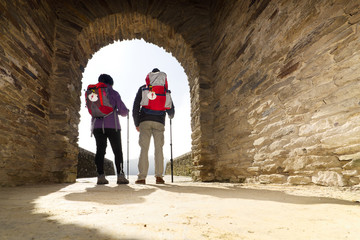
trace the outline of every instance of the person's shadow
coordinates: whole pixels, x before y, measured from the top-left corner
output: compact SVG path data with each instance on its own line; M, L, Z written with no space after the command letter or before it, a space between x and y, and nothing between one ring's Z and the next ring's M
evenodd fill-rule
M154 188L149 188L145 186L144 188L132 188L131 185L119 185L115 186L107 185L96 185L93 187L85 188L85 192L76 193L72 193L65 196L65 199L71 201L76 201L93 202L110 205L131 204L138 204L144 202L144 196L148 195L152 193L158 189Z

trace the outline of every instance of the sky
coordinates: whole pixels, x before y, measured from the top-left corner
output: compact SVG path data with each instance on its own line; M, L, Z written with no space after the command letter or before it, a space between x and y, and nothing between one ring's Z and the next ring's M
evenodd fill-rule
M188 79L180 63L169 53L154 44L148 43L142 40L132 40L118 41L102 48L91 57L83 73L80 117L79 130L79 138L78 142L79 146L92 152L96 152L95 136L91 136L90 128L91 122L91 117L85 105L85 90L89 84L93 84L98 82L98 76L103 73L109 74L113 78L114 82L113 88L118 91L127 108L130 109L129 122L126 117L119 116L122 130L121 133L123 154L124 158L124 170L126 173L127 165L127 158L131 169L137 168L138 159L140 151L138 140L139 133L136 131L132 116L133 101L140 86L145 84L145 77L153 68L157 68L167 74L168 84L175 107L175 116L172 120L172 148L173 158L191 151L190 98ZM166 117L165 129L164 160L165 166L171 157L170 134L170 122L168 117ZM149 159L150 165L149 174L152 173L154 164L153 159L154 152L153 143L153 139L151 139L149 154ZM114 157L109 141L105 157L113 161ZM129 139L129 147L126 146ZM128 129L129 127L129 135L127 135Z

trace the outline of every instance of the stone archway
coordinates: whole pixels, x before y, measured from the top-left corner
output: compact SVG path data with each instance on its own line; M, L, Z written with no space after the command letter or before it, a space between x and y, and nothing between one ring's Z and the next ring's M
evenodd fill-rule
M213 180L211 173L214 152L211 146L212 125L211 115L207 108L212 100L210 73L209 16L209 6L208 2L191 4L186 1L88 1L75 0L71 1L25 1L0 1L0 8L5 14L0 20L3 31L8 33L1 35L0 53L3 61L1 68L1 87L7 94L3 94L1 112L6 118L2 117L1 143L7 143L1 146L1 185L15 185L36 182L75 182L78 149L77 144L80 102L81 74L92 54L104 46L117 40L142 38L159 46L172 53L182 65L188 77L191 91L193 157L196 168L193 178L201 180Z
M193 158L198 169L194 173L194 179L206 180L206 175L202 176L201 171L206 168L211 169L209 158L207 164L202 163L204 158L202 142L201 117L209 111L201 110L207 107L199 103L205 101L201 97L201 92L205 85L205 91L209 92L209 88L206 83L201 83L202 79L207 79L205 70L208 63L195 54L196 47L192 47L192 40L186 39L171 26L159 20L134 11L125 13L121 12L103 16L96 19L78 30L75 23L69 24L69 18L59 19L57 26L57 35L67 35L65 39L60 38L55 41L56 51L52 78L51 109L52 116L56 116L52 122L52 141L56 142L50 155L51 159L58 159L58 169L69 169L61 173L59 181L73 181L77 152L76 146L77 132L73 131L79 120L79 97L81 85L81 74L92 55L102 47L119 40L142 38L146 41L156 44L172 54L180 63L188 76L191 96L192 120ZM58 101L62 96L58 89L68 90L72 100L68 101L68 105L64 104L65 101ZM68 129L57 130L64 127ZM67 53L65 58L62 53ZM59 151L65 153L59 155ZM206 155L210 156L209 151Z

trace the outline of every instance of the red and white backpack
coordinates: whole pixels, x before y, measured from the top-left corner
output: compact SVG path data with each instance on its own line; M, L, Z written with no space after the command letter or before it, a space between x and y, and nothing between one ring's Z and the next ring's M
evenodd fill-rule
M142 99L140 104L145 110L147 113L152 113L156 114L158 112L162 112L172 107L171 91L168 88L167 76L166 73L158 71L160 72L151 72L147 75L146 80L146 86L142 92ZM147 111L146 110L151 110Z
M86 92L85 91L86 105L88 109L88 110L92 117L97 118L103 118L109 115L114 111L113 107L110 103L108 96L109 92L108 86L104 83L100 82L98 83L89 85Z

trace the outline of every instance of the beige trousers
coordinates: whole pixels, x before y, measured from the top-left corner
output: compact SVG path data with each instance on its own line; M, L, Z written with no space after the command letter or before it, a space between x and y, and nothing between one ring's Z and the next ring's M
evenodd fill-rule
M164 165L163 149L164 141L164 133L165 129L164 125L158 122L152 121L145 121L140 123L139 128L140 132L139 139L139 144L141 148L139 160L138 165L139 174L138 175L138 179L141 180L146 178L148 173L149 163L148 158L148 154L151 137L152 135L154 139L155 157L155 177L163 177Z

